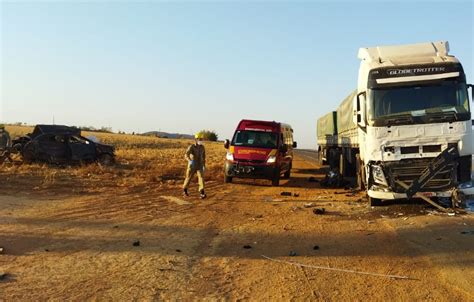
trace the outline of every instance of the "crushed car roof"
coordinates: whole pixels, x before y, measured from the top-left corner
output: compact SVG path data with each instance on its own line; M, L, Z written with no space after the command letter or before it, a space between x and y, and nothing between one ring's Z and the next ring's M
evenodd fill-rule
M42 134L46 134L50 133L55 134L63 134L80 135L81 132L79 128L60 125L36 125L31 135L31 137L35 137Z

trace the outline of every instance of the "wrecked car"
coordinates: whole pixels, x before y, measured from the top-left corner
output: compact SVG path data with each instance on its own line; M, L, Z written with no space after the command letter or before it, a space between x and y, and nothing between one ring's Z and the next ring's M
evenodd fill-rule
M13 142L13 146L16 151L20 153L25 162L32 162L37 161L55 164L64 164L85 163L98 162L105 165L110 165L114 163L115 159L115 151L114 146L98 143L81 136L81 132L79 128L57 125L36 125L32 133L16 139Z

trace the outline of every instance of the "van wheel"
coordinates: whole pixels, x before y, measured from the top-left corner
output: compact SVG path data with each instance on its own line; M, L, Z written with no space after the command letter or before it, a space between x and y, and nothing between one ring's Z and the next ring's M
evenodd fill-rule
M280 178L280 169L278 168L276 168L274 174L273 178L272 179L272 186L279 186Z
M382 205L382 201L381 199L373 198L369 196L368 198L369 200L369 205L372 206L380 206Z
M224 175L224 183L232 183L233 178L230 176Z

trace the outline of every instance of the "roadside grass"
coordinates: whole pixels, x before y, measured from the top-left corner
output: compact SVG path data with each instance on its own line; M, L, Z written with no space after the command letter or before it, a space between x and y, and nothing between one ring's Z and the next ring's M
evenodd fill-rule
M113 145L116 149L116 164L109 167L96 163L85 165L59 166L40 163L26 164L19 161L14 164L3 164L0 168L0 174L6 187L8 182L17 188L24 186L25 190L29 187L36 190L54 189L79 193L94 192L99 192L116 187L134 189L138 188L149 189L163 187L179 187L183 182L187 163L184 158L185 149L194 142L190 140L167 139L147 136L123 134L92 132L82 132L83 137L95 136L100 142ZM205 142L207 162L205 178L208 180L221 181L225 150L220 142ZM12 138L26 134L32 131L32 127L14 126L6 126Z

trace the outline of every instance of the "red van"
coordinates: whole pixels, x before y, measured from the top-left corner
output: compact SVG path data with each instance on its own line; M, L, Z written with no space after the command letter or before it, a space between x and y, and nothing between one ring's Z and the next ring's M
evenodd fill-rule
M226 140L225 145L227 152L224 169L224 179L226 183L230 183L234 177L243 178L259 178L272 180L272 185L278 186L281 175L289 179L291 171L293 158L293 149L298 145L293 140L293 130L290 125L272 121L241 120L233 136L232 141Z

